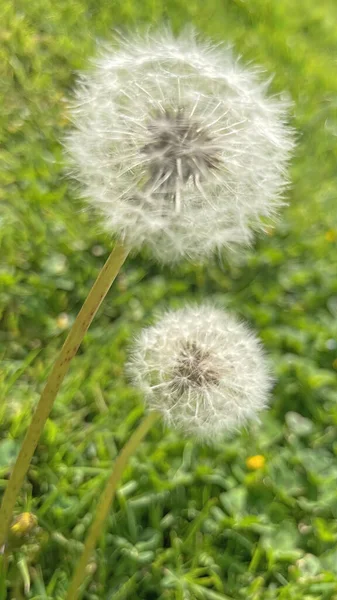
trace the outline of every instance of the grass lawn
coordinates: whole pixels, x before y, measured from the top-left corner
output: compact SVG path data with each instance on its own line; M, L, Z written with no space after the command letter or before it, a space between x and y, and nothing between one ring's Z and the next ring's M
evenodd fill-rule
M293 101L293 124L298 132L298 144L291 171L292 183L288 204L275 228L239 259L216 258L204 267L185 263L171 270L152 263L146 253L128 260L81 346L46 426L17 505L17 513L32 512L40 525L26 538L14 535L7 595L0 583L0 600L62 600L91 519L93 508L117 454L143 414L142 399L128 383L123 368L130 340L161 308L182 306L187 299L212 299L242 316L258 331L271 357L277 377L271 410L264 413L261 423L210 449L156 425L129 465L89 573L84 600L243 600L337 600L337 268L337 183L336 172L337 150L337 3L333 0L245 0L111 0L2 0L0 48L2 110L0 116L1 207L0 332L2 371L0 378L0 494L4 490L10 469L53 360L113 243L76 197L76 192L64 176L61 140L68 126L66 105L77 70L85 67L98 39L108 38L112 28L168 20L176 30L189 21L216 41L230 41L245 60L260 64L273 76L272 91L287 90ZM253 455L264 455L265 466L253 470L245 462Z

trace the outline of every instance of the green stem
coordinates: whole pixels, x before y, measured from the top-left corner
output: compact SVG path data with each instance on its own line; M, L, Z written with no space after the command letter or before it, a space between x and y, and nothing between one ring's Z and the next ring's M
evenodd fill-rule
M58 357L55 362L44 389L23 442L4 495L0 513L0 548L5 544L16 500L24 480L44 426L52 408L53 404L64 378L67 373L72 359L75 355L97 311L125 260L128 253L124 246L117 244L99 274L67 337Z
M115 495L118 484L129 459L154 423L160 415L154 412L146 416L124 446L116 460L114 468L102 493L97 506L95 517L90 527L84 546L83 552L78 563L65 600L77 600L80 593L80 587L86 576L86 567L101 534L112 503Z
M6 580L8 565L8 557L6 552L4 548L0 548L0 600L6 600L7 596L7 591Z

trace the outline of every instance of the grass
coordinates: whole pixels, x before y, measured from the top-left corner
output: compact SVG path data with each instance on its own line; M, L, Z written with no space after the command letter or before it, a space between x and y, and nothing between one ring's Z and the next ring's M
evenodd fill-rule
M41 439L17 506L17 513L33 512L40 524L27 536L13 536L14 561L10 562L8 599L62 600L100 492L109 475L112 462L143 414L142 400L128 384L123 369L130 338L161 308L180 306L188 299L212 298L239 313L258 330L272 358L278 378L271 410L265 413L260 425L210 449L156 426L129 465L95 558L90 565L89 584L83 599L206 600L292 600L337 600L337 459L337 318L336 242L337 238L336 180L337 84L335 73L337 7L333 0L300 2L255 0L190 0L185 6L177 0L121 0L113 2L30 0L3 1L0 41L2 111L0 116L1 146L1 243L0 294L2 375L0 381L0 492L3 487L54 357L111 248L111 242L81 205L64 176L60 141L68 125L65 101L73 85L75 71L85 66L97 39L108 38L111 28L167 20L177 29L189 21L216 40L230 40L246 61L253 60L274 74L273 91L288 90L294 102L294 125L300 134L292 171L293 188L279 224L239 260L215 259L206 266L183 264L171 271L150 262L145 254L129 260L96 318L69 373ZM256 453L265 456L265 468L249 471L245 460Z

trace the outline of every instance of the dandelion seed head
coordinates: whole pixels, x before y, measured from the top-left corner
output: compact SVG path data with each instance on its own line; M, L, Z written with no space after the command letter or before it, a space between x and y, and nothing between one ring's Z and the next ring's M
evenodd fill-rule
M189 307L169 312L153 326L143 330L134 344L132 356L128 365L128 369L134 383L144 394L148 409L160 411L169 426L173 426L187 435L192 434L204 440L211 440L240 427L250 420L258 418L258 414L267 404L268 396L272 383L268 367L260 341L247 327L231 315L210 305Z
M94 63L92 70L79 78L71 113L74 126L67 137L66 146L71 160L74 176L80 183L83 195L103 214L107 229L137 250L146 244L161 262L174 262L185 257L201 259L222 248L249 243L255 230L261 228L263 219L276 213L287 185L286 168L293 145L293 135L286 123L288 105L277 98L266 96L266 84L261 83L257 69L243 67L233 56L230 50L200 40L192 30L186 30L177 38L167 29L141 36L136 34L119 39L115 47L104 48Z

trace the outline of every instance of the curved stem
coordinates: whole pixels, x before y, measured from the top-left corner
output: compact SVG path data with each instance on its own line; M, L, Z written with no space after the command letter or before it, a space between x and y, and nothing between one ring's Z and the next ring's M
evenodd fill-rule
M67 337L58 357L55 362L39 401L12 471L2 502L0 514L0 548L4 545L9 527L11 522L17 496L20 490L43 429L63 380L68 371L71 360L75 355L98 309L117 275L127 256L128 252L124 246L117 244L99 274Z
M114 468L102 493L97 506L95 517L91 525L85 542L83 551L78 563L65 600L77 600L80 593L80 587L83 582L86 575L86 567L101 534L112 503L120 480L129 459L154 423L160 415L154 412L147 415L122 449L116 460Z

